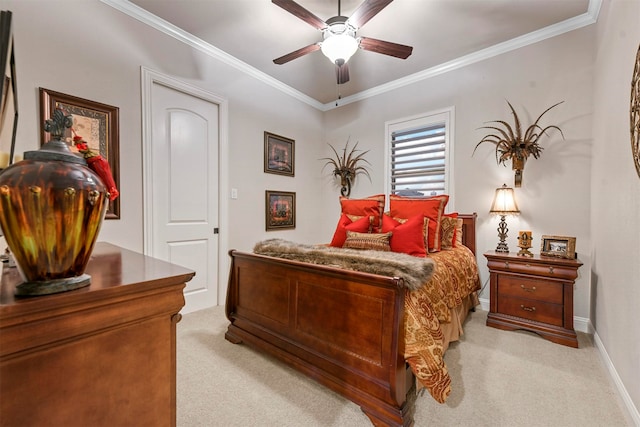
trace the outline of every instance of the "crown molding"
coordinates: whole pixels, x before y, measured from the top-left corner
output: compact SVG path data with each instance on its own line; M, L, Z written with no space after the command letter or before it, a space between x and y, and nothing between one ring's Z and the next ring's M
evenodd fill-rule
M372 97L470 65L583 27L596 23L603 0L590 0L587 12L583 14L535 31L475 52L376 87L324 104L287 85L225 52L218 48L135 5L127 0L100 0L104 3L147 25L152 27L194 48L267 84L321 111L327 111Z
M603 0L590 0L587 12L583 14L535 31L458 58L376 87L343 98L339 101L339 106L359 101L421 81L494 57L580 28L596 23ZM335 102L323 104L323 112L337 107Z
M132 3L127 0L99 0L102 2L141 22L166 34L208 55L257 79L319 110L323 110L324 106L320 102L285 84L263 72L238 59L218 48L166 21Z

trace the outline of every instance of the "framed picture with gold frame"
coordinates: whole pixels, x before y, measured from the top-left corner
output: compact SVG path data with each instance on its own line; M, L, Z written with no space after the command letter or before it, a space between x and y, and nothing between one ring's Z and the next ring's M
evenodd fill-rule
M571 259L576 259L575 247L576 243L576 238L567 236L543 235L541 238L541 247L540 254L543 256L550 256Z
M65 113L73 116L73 127L77 134L83 137L91 149L97 152L108 161L117 188L120 189L119 172L119 108L42 88L39 88L40 100L40 112L41 144L44 144L50 140L50 134L44 130L44 121L51 118L56 108L62 108ZM110 202L104 219L120 219L120 197ZM67 133L64 138L72 151L77 152L76 148L73 146L71 130L67 128Z
M289 176L294 176L295 172L295 140L271 133L264 131L264 172Z
M0 73L0 116L0 169L3 169L14 163L16 135L17 134L18 112L18 105L14 45L12 31L12 13L9 11L0 11Z
M296 221L296 192L287 192L266 190L266 204L265 208L266 214L265 218L266 224L266 231L286 229L295 229Z

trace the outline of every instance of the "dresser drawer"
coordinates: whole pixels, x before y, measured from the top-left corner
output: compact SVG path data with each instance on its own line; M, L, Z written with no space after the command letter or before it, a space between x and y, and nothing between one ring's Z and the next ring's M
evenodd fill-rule
M500 295L498 297L498 312L501 313L526 319L544 323L557 326L563 326L563 306L559 304L555 304L515 297Z
M562 283L556 283L549 281L545 281L503 274L498 276L498 291L499 295L511 296L539 301L543 301L558 304L563 304L563 287Z
M572 281L576 279L577 275L577 271L575 267L572 267L560 265L551 265L547 263L543 264L533 262L529 262L525 259L521 260L489 260L488 265L489 269L492 270L519 273L526 274L570 280Z

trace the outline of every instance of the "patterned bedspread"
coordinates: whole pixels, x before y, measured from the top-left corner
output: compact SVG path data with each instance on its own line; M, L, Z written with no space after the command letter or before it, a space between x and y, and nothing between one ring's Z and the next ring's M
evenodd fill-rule
M436 401L444 403L451 390L451 380L444 359L444 338L440 325L451 321L451 309L461 304L463 299L481 287L477 264L473 254L467 247L457 247L428 255L436 261L436 271L432 278L420 289L407 292L405 299L405 359L411 367L417 379L431 394Z

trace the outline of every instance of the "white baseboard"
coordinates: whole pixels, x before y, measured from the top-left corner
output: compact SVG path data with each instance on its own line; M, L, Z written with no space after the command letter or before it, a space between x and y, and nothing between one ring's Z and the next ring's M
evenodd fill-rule
M633 425L640 426L640 413L631 398L618 374L597 332L594 332L594 341L600 353L602 359L611 377L632 421Z
M640 427L640 413L634 404L631 398L619 376L604 346L597 333L594 329L590 319L581 317L574 316L574 327L576 331L590 334L594 336L594 341L602 359L613 382L627 410L633 425ZM490 308L490 300L486 298L479 298L481 309L488 312Z
M581 317L574 316L574 329L577 331L589 334L593 334L594 333L594 329L592 324L591 323L590 319Z

